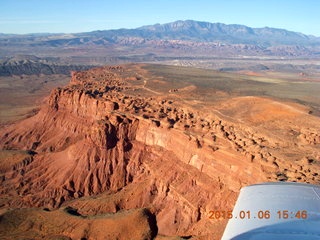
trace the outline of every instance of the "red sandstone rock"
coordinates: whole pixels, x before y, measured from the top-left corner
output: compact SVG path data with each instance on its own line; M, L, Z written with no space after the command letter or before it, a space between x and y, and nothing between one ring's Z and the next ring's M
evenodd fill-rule
M317 154L318 135L315 130L300 129L301 134L286 141L287 126L275 121L288 110L288 115L293 122L292 116L305 116L300 110L273 101L271 111L279 106L284 110L266 118L261 117L269 110L260 110L248 103L251 99L239 99L253 109L250 116L235 112L237 117L248 122L254 117L254 125L232 119L232 114L226 117L215 109L216 114L201 113L191 107L180 108L179 101L168 100L165 95L153 99L137 95L131 90L138 88L129 80L131 72L127 72L121 67L104 67L82 72L73 73L69 86L53 90L47 102L36 116L2 129L0 145L2 149L30 150L29 160L8 167L3 170L0 204L6 208L29 207L42 207L55 208L66 205L71 205L84 215L112 213L122 210L150 207L151 212L156 216L159 233L167 235L190 235L209 236L222 230L226 221L218 222L209 219L209 211L214 209L231 210L240 188L246 185L271 180L298 180L304 182L318 182L319 161L312 152L307 160L293 162L292 153L301 159L299 152L289 152L299 145L303 149L313 149ZM264 126L279 128L278 135L265 131ZM271 100L259 98L253 99L266 107ZM236 101L230 101L225 106L235 107ZM135 74L139 71L139 66L132 66ZM278 149L281 144L288 152ZM97 198L84 198L95 195ZM237 99L237 104L243 103Z

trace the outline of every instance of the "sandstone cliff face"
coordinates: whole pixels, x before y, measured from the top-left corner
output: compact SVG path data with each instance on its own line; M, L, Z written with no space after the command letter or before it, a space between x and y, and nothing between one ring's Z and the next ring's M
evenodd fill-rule
M128 118L114 115L109 120L110 112L115 109L116 103L109 101L98 101L89 94L80 89L67 89L57 89L53 91L48 101L48 106L43 107L39 114L33 118L28 119L17 126L7 129L3 143L3 148L32 150L36 153L30 163L22 169L17 169L4 178L6 183L12 181L19 185L10 184L9 189L19 189L17 193L22 194L23 198L13 205L49 205L55 207L68 199L100 193L107 190L116 191L132 181L132 177L139 169L138 159L130 158L131 142L135 136L135 130L138 122ZM137 169L130 166L137 164Z
M313 152L307 157L295 162L287 162L283 156L277 153L276 145L277 137L257 133L255 128L228 120L219 114L206 115L189 107L182 108L179 104L161 97L142 97L133 90L140 78L136 77L139 66L131 67L131 71L126 71L121 67L107 67L74 73L68 86L53 90L46 104L38 114L15 125L9 126L1 131L1 148L9 150L27 150L32 154L29 160L6 170L2 176L0 190L1 194L0 203L3 208L32 207L42 207L55 208L66 205L75 207L83 215L92 215L116 212L125 209L148 207L156 217L159 233L170 235L205 235L220 234L226 221L209 220L209 210L231 210L240 188L245 185L272 180L296 180L315 183L319 181L317 159L318 135L309 130L296 137L300 143L302 138ZM96 196L95 199L85 200L90 196Z

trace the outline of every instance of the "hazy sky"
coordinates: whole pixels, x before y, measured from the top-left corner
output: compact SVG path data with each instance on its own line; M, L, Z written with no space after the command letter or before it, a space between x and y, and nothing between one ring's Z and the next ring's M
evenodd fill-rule
M229 24L242 24L252 27L263 27L267 26L271 27L280 28L320 36L320 0L111 0L0 0L0 33L20 33L61 32L69 33L124 28L131 28L158 23L165 23L180 20L185 20L189 19L202 21L215 22L219 22Z

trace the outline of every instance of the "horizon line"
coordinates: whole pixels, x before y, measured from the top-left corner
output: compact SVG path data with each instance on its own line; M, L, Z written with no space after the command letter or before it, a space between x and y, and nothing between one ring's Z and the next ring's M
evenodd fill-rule
M164 25L179 22L186 22L188 21L205 23L216 24L221 24L229 26L231 25L244 26L253 29L262 29L267 28L280 30L284 30L290 32L301 34L305 35L306 36L319 38L320 36L319 36L312 34L307 34L302 32L291 30L285 28L268 26L260 27L252 27L244 24L234 23L212 22L200 20L187 19L183 20L177 20L169 22L163 23L158 23L141 25L137 27L128 28L128 27L111 28L107 29L97 29L85 31L69 32L63 32L57 31L49 32L51 31L43 32L39 31L39 32L18 33L6 32L0 32L0 36L3 35L16 35L20 36L25 35L55 35L66 34L64 35L73 34L87 33L101 31L123 30L133 30L138 29L144 27L159 25ZM20 19L20 24L26 24L30 22L31 21L25 20L27 21L21 20ZM0 21L0 24L8 23L8 21ZM44 21L38 21L42 23Z

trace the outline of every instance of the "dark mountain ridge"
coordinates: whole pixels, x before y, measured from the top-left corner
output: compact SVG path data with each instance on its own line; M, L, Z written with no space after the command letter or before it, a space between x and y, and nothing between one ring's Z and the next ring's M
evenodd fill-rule
M69 75L73 71L77 71L86 70L93 67L93 66L78 65L62 64L51 59L50 58L44 59L31 55L19 55L0 61L0 76L24 75L34 75L45 74L43 75L60 74Z

